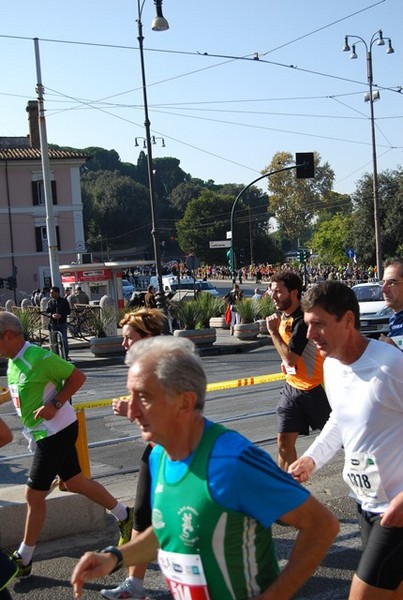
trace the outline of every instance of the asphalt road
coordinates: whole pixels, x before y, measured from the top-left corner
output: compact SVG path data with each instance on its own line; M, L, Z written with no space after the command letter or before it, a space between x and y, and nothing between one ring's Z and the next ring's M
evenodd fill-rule
M338 458L316 475L310 487L315 495L333 510L341 521L341 532L323 564L302 590L294 597L300 600L311 599L341 600L347 598L350 581L359 557L360 542L353 503L346 498L346 490L341 478L341 457ZM117 497L128 504L133 501L137 480L135 469L144 446L135 427L125 419L112 416L109 409L95 409L87 413L87 424L92 476L98 479ZM87 549L101 548L117 541L116 529L112 518L107 517L106 528L96 534L71 536L58 540L38 544L32 578L15 582L11 589L13 599L53 600L73 598L68 579L77 560ZM273 413L281 382L242 388L208 394L205 412L207 417L224 422L230 427L238 430L263 447L275 458L276 448L274 443L276 424ZM264 347L249 353L203 358L211 382L278 372L280 363L273 347ZM88 369L86 385L73 400L79 402L125 394L126 367L122 366ZM22 456L26 451L25 441L20 435L20 426L17 419L8 415L6 421L11 421L16 434L15 442L2 450L3 454L13 452L13 462L0 463L0 486L25 482L31 458ZM145 585L150 599L170 599L156 564L147 570ZM280 564L285 564L295 537L294 529L275 525L274 532ZM123 578L119 572L109 577L89 584L83 596L84 600L100 598L99 589L117 584ZM299 454L310 444L311 437L298 440ZM10 409L5 404L0 410L0 416ZM115 444L116 438L130 438Z

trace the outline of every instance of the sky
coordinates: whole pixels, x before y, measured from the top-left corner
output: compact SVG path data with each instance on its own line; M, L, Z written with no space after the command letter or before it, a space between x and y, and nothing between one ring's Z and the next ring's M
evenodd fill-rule
M267 167L276 152L317 152L335 171L334 191L352 194L360 177L372 171L370 104L363 99L368 90L366 47L381 28L384 38L391 38L394 54L386 54L386 46L371 45L374 84L380 92L380 100L374 103L377 147L378 171L397 168L403 164L403 84L401 35L403 18L403 0L322 0L292 1L252 0L163 0L163 12L171 27L165 33L150 30L155 11L152 0L144 0L142 13L149 116L154 137L153 156L179 158L181 168L192 176L221 183L250 184ZM27 102L37 98L36 85L38 80L33 39L38 38L45 105L48 142L77 148L96 146L116 150L122 161L136 164L145 136L137 21L139 6L137 0L70 0L66 2L19 0L9 3L0 4L0 54L2 58L0 98L0 137L28 135ZM349 60L350 53L342 51L345 35L356 45L357 60ZM265 180L259 185L266 190Z

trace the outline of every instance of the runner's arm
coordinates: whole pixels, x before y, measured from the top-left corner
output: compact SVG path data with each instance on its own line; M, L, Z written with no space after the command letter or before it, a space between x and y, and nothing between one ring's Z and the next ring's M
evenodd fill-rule
M286 514L282 515L281 519L299 530L290 556L287 564L279 575L264 593L258 596L255 600L289 600L295 593L307 580L321 562L339 531L338 521L330 511L311 495L302 505Z

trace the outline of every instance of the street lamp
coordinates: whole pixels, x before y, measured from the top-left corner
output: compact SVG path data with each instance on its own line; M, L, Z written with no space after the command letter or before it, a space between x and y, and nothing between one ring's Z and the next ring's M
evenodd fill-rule
M146 0L137 0L138 14L137 24L138 24L138 39L140 54L141 71L144 109L145 145L147 152L147 165L149 186L152 228L151 232L153 240L154 257L156 268L156 272L158 288L157 299L157 306L165 312L167 311L162 279L162 271L161 250L159 236L154 180L152 157L152 142L150 130L150 122L148 112L148 107L146 83L144 53L143 42L144 42L142 18L142 14L144 6ZM169 28L169 24L162 14L162 0L153 0L156 7L156 16L151 24L154 31L164 31Z
M344 52L351 52L350 59L357 59L356 45L360 43L364 44L366 51L367 73L367 78L369 89L369 93L365 95L365 101L369 101L370 107L371 135L373 172L373 196L374 218L375 240L377 275L380 280L383 273L382 250L381 225L380 216L378 180L377 159L375 130L374 107L374 101L380 98L379 90L373 91L372 49L372 47L375 43L379 46L384 46L386 40L388 43L386 54L394 54L391 39L383 37L381 29L373 34L368 44L362 37L355 35L349 35L345 36L345 43L343 49ZM356 41L350 49L349 42L349 37Z

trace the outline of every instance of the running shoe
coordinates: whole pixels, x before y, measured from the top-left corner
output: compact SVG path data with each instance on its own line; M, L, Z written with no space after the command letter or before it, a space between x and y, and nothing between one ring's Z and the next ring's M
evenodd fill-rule
M21 578L27 577L31 575L32 565L32 560L27 564L29 565L23 565L21 557L17 551L16 551L11 555L10 559L17 567L18 570L16 574L16 577Z
M126 520L122 521L117 521L117 525L119 529L120 533L120 537L118 543L118 547L128 542L131 538L131 534L133 525L133 521L134 509L127 507L127 516Z
M100 593L105 598L109 600L125 600L130 599L145 600L146 598L144 589L142 587L141 589L134 587L129 578L124 581L118 587L111 589L102 589Z

